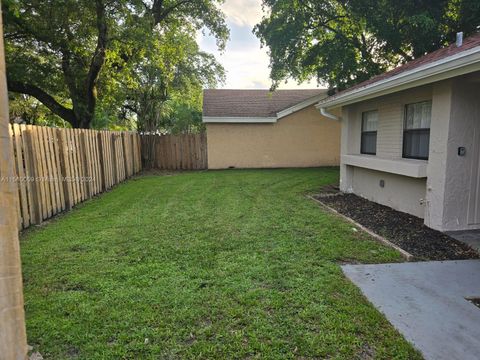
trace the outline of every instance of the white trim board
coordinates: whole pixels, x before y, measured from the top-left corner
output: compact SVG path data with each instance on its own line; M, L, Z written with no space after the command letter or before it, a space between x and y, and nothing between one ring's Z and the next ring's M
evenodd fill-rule
M277 113L277 119L280 119L289 115L293 113L301 110L316 103L321 100L327 97L327 92L325 89L325 92L310 98L299 103L295 105L281 111Z
M329 100L329 98L319 101L315 108L333 108L347 105L359 102L411 88L447 79L480 70L480 46L476 47L437 61L404 72L386 79L381 80L365 86L334 97Z
M202 119L203 123L276 123L277 121L277 117L219 117L207 116L203 116Z
M341 155L341 165L348 165L358 167L405 176L416 178L427 178L427 171L428 161L424 160L404 159L391 159L379 158L375 156L361 154L363 155Z

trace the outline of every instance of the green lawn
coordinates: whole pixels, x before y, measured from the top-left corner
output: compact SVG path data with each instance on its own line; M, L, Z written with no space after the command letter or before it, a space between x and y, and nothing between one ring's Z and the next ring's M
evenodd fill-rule
M339 264L346 262L376 263L402 261L397 253L370 240L366 235L353 231L351 225L325 212L305 196L322 185L338 181L338 169L314 169L193 172L170 176L147 176L130 181L41 227L25 232L21 238L27 324L29 342L47 359L194 359L260 358L265 359L304 358L367 359L413 359L421 357L362 296L359 290L343 276Z

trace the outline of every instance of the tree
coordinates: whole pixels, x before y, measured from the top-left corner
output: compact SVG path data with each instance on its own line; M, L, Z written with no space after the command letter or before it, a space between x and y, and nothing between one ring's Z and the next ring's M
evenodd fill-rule
M120 89L125 92L124 96L125 100L124 107L137 117L137 130L151 132L157 131L168 132L188 131L189 125L197 123L201 107L201 95L203 87L212 87L224 79L224 69L218 64L213 55L200 51L195 39L195 29L186 27L180 29L173 27L157 35L144 53L142 58L136 62L132 72L132 78L124 82ZM190 111L191 119L186 118ZM182 122L183 126L177 126Z
M274 88L282 81L290 77L300 82L313 78L326 83L332 88L342 89L365 80L398 65L437 49L454 40L457 31L464 31L466 36L474 32L480 23L480 2L472 0L275 0L263 0L263 6L269 13L254 29L254 33L259 37L263 45L269 48L271 76Z
M75 127L89 128L94 120L99 97L108 97L112 87L119 83L116 79L129 77L135 63L145 52L145 44L150 44L154 37L171 27L181 28L185 26L197 29L206 28L217 37L219 48L223 47L228 36L228 31L222 13L217 6L218 0L68 0L5 0L4 5L4 14L8 83L10 91L26 94L34 97L54 113Z

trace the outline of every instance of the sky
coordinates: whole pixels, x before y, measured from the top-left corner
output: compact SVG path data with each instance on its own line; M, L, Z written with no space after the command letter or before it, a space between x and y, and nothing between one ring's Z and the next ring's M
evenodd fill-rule
M261 0L226 0L222 7L226 16L227 24L230 29L230 39L227 44L226 49L223 53L218 51L214 38L208 34L203 35L200 31L197 36L197 40L202 50L214 54L218 61L222 64L226 71L226 83L220 87L232 89L237 88L245 89L250 88L258 88L262 89L269 88L271 84L269 77L269 58L266 48L261 48L260 41L252 32L253 28L262 18L263 14L261 4ZM305 88L317 88L316 80L309 83L298 84L294 81L290 80L287 84L282 83L278 88L282 89Z

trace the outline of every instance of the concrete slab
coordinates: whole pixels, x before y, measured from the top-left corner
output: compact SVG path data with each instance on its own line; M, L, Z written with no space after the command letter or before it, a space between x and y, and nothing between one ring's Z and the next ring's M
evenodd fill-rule
M462 261L448 261L371 265L346 265L341 267L347 277L359 287L363 293L387 318L423 355L425 359L446 360L467 360L480 359L480 308L465 299L480 297L480 260L466 260Z
M463 231L457 231L447 232L446 234L457 240L458 240L467 244L478 251L480 251L480 230L467 230Z

